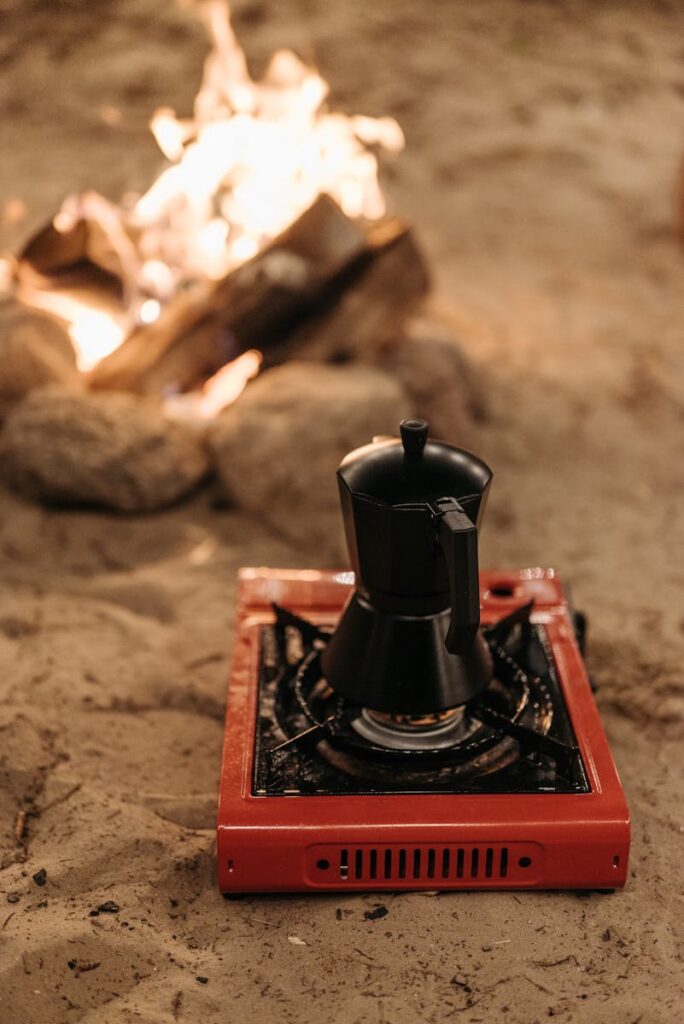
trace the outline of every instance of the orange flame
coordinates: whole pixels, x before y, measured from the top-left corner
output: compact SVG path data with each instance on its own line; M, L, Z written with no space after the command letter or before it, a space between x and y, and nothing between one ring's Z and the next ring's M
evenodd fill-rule
M200 423L212 418L234 402L242 393L248 382L258 374L263 358L258 350L248 350L223 367L214 375L206 381L201 390L170 396L164 401L165 411L169 417L194 423Z
M399 124L390 118L349 117L324 110L329 87L322 77L289 50L277 51L259 83L250 77L244 55L230 25L227 6L220 0L214 0L203 7L214 46L206 61L192 120L180 119L166 107L153 116L150 128L170 164L135 205L131 219L141 233L139 245L146 258L163 262L171 269L177 284L198 277L219 278L250 257L297 218L322 193L329 193L349 216L376 219L386 211L377 176L377 159L367 146L376 145L396 153L405 142Z

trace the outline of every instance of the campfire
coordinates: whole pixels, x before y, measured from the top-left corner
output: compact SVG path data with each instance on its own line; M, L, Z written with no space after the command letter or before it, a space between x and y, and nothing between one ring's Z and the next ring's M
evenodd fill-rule
M32 237L18 254L3 259L0 277L13 301L4 307L5 372L0 377L2 408L9 413L0 444L1 463L18 486L47 500L88 501L130 509L153 506L180 496L172 486L158 499L135 488L119 501L99 485L72 486L68 478L73 460L113 463L106 440L123 416L128 432L150 433L152 415L161 451L178 429L192 430L207 458L196 458L196 474L181 473L183 490L208 471L212 453L226 448L220 427L249 382L260 374L250 405L277 392L279 378L291 393L307 393L312 363L329 365L317 371L320 391L335 394L319 376L345 378L354 363L372 382L360 391L386 393L387 429L406 412L432 414L437 430L463 424L464 401L451 404L445 390L464 377L465 368L458 348L440 330L419 328L410 319L428 292L428 272L410 227L388 214L378 178L378 158L396 155L405 145L401 128L393 118L343 114L330 108L325 79L288 49L275 53L260 81L252 77L222 1L201 5L212 43L191 118L163 108L153 115L150 125L166 162L144 195L127 195L117 204L94 192L69 196L47 226ZM50 454L37 464L26 436L46 435ZM356 435L336 438L339 451L356 443ZM340 385L340 400L350 403L350 388ZM67 428L72 416L80 417L81 431ZM312 416L325 415L307 396ZM70 348L55 336L65 330ZM57 464L63 476L51 480Z

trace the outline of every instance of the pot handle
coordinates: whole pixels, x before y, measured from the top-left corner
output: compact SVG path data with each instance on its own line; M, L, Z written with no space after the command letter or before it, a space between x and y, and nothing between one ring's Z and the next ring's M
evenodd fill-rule
M437 537L446 561L449 581L451 605L451 619L445 642L448 651L453 654L465 654L470 650L480 625L479 569L478 560L478 529L455 498L445 497L431 503L433 519L437 528Z

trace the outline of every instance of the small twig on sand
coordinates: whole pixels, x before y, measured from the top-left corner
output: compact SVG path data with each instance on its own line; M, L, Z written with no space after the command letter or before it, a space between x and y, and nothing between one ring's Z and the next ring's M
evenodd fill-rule
M178 1020L181 1012L183 999L183 991L177 991L172 1001L172 1011L174 1020Z
M531 961L531 963L538 967L545 968L558 966L570 962L574 962L576 966L579 966L576 957L573 955L569 955L556 961Z
M15 821L14 830L15 842L20 843L23 841L25 830L27 815L27 811L22 809L18 811Z
M63 803L81 789L82 783L79 782L74 785L65 793L53 799L43 806L38 808L34 811L31 811L32 815L38 816L53 808Z

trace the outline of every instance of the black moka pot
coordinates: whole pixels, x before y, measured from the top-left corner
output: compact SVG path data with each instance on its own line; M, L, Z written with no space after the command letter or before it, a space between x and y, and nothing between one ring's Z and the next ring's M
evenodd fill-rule
M429 425L423 420L405 420L400 424L401 439L381 439L347 454L337 472L348 547L357 585L322 656L323 673L332 688L342 696L376 711L413 716L434 713L464 704L483 690L492 678L492 661L479 627L480 619L477 533L493 473L483 461L460 448L428 439Z

